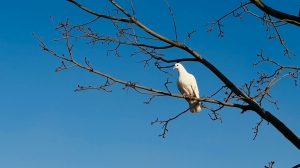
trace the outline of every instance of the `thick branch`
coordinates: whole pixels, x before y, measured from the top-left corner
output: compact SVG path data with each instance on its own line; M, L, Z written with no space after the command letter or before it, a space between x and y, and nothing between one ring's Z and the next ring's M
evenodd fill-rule
M300 140L298 136L296 135L283 123L269 112L267 110L266 112L266 117L264 117L265 120L269 122L279 131L291 142L300 150Z
M297 26L300 26L300 18L297 16L292 15L279 11L268 6L259 0L250 0L253 4L261 10L269 15L273 16L274 17L285 21L289 23L293 24Z

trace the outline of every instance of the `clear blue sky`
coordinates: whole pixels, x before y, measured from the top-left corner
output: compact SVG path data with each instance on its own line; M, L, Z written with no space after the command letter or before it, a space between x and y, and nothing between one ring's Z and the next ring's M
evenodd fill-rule
M156 98L148 105L143 104L149 97L138 94L131 90L127 92L122 89L123 85L114 85L112 93L97 91L73 92L77 85L101 85L106 79L77 68L57 73L53 71L62 61L41 50L31 33L35 32L39 37L43 37L47 45L59 53L66 53L64 43L52 43L52 39L59 36L59 32L54 31L54 26L49 17L51 14L56 22L69 18L74 23L80 23L95 18L86 14L73 5L65 1L40 1L36 0L24 1L2 1L0 9L0 54L1 58L0 65L1 108L0 113L0 167L7 168L113 168L188 167L241 167L245 168L262 167L269 161L276 161L274 168L289 167L300 163L299 150L288 141L272 126L265 123L260 127L257 139L253 141L253 128L260 119L255 113L251 112L241 115L239 110L227 108L221 112L223 123L211 120L208 115L209 111L205 109L200 113L196 114L187 113L169 124L169 131L165 139L157 137L162 131L160 125L149 125L155 118L166 119L173 116L187 108L187 104L183 99L169 98ZM217 28L210 33L206 32L205 22L212 21L239 5L240 1L225 3L221 0L207 1L203 2L190 0L180 1L170 0L169 3L173 10L178 28L179 39L183 40L187 31L198 30L187 44L206 58L238 85L257 77L256 72L262 69L272 70L271 66L259 66L252 70L252 63L257 60L256 55L263 47L266 55L289 65L299 65L299 56L289 60L283 56L283 49L277 41L269 40L261 21L245 14L243 20L230 17L224 20L225 38L217 38ZM112 55L105 57L107 46L96 45L92 50L90 45L80 44L74 50L78 59L82 62L83 56L87 56L98 70L126 81L136 81L142 85L162 89L167 76L156 70L153 66L144 68L143 65L134 63L144 57L129 58L130 51L122 47L122 58L117 58ZM272 93L275 100L279 100L279 110L266 102L264 107L269 110L296 133L300 136L299 117L300 119L299 87L295 87L291 79L285 79L273 88ZM147 1L133 0L138 19L152 29L170 38L174 38L171 17L163 0ZM199 63L183 63L187 70L196 76L201 95L210 95L223 84L208 70ZM299 27L287 26L279 29L289 48L298 55L300 54L299 41ZM298 14L299 1L294 0L288 2L267 2L274 7L293 14ZM108 1L93 1L88 2L80 1L84 5L105 14L106 6L110 6ZM101 30L100 34L112 34L113 30L104 22L100 22L95 29ZM171 50L166 52L168 58L188 57L187 53ZM170 70L174 75L168 78L175 83L177 76L176 70ZM122 0L121 4L130 11L129 2ZM172 92L179 93L174 83L170 87Z

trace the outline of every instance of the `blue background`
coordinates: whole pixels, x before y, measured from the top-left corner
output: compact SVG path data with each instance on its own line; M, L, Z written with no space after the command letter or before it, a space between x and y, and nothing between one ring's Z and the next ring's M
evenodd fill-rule
M0 65L1 108L0 115L0 167L15 168L23 167L34 168L54 168L143 167L246 167L262 167L270 161L275 161L274 167L290 167L300 163L299 150L272 126L264 122L255 141L252 128L261 120L257 114L250 112L241 115L238 109L226 108L220 112L224 123L213 121L208 116L209 111L205 109L200 113L195 114L187 113L169 124L169 131L165 139L158 137L162 130L159 124L149 125L155 118L166 119L174 116L188 107L184 100L170 97L157 97L148 105L144 104L150 97L136 93L134 90L123 90L123 85L115 84L111 88L114 92L96 91L74 92L78 84L100 86L106 79L78 68L58 72L53 71L60 65L60 60L41 50L36 39L32 36L32 32L43 38L48 47L60 54L67 53L64 42L55 43L51 40L60 36L49 16L57 23L69 17L72 24L83 23L95 18L66 1L39 1L35 0L25 1L17 0L1 2ZM258 61L257 53L263 48L264 54L283 64L299 66L299 57L286 58L283 54L283 48L277 40L269 40L262 21L244 13L242 20L230 16L223 20L225 37L220 39L216 28L209 34L204 24L222 16L240 5L239 1L197 1L187 0L183 1L168 0L176 20L179 41L183 42L186 32L197 30L186 44L195 50L213 64L238 86L259 76L255 73L264 69L271 73L275 67L265 64L252 68L252 63ZM175 85L177 74L175 70L168 70L174 76L167 76L156 69L152 63L149 68L135 62L148 58L141 55L130 57L133 48L120 47L121 59L111 54L106 57L106 50L115 46L97 44L93 47L80 40L74 49L75 58L82 64L86 55L95 69L122 80L138 82L142 85L164 90L164 84L167 78L173 83L168 86L172 92L179 93ZM271 92L274 100L279 100L279 110L272 104L264 103L264 108L270 111L298 135L300 134L299 119L299 87L295 87L292 78L285 78L274 86ZM163 0L156 0L151 2L147 1L133 1L138 20L159 33L174 40L173 24L168 8ZM211 94L224 84L200 63L186 63L182 64L196 77L201 96ZM288 25L279 28L288 48L296 54L300 54L299 41L299 27ZM264 1L274 8L296 15L299 9L298 1L293 0L288 2ZM112 7L108 1L92 1L77 1L89 8L105 14ZM92 28L102 34L114 35L115 30L110 21L100 19ZM166 57L171 59L191 56L176 49L166 50ZM130 12L129 1L117 2ZM252 5L251 11L263 14ZM222 95L216 98L222 99Z

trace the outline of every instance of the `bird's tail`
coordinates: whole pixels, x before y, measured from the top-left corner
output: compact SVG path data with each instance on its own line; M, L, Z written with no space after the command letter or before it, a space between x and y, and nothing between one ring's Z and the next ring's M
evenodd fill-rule
M199 101L192 101L190 102L189 103L190 110L192 113L196 113L201 111L201 107L199 103Z

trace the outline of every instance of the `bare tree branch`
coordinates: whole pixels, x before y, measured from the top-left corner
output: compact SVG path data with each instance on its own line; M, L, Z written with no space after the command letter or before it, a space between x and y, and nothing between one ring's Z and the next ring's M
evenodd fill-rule
M174 117L170 118L166 120L159 120L158 117L155 121L151 122L151 126L152 125L156 123L158 123L163 124L162 130L163 128L163 133L158 136L162 136L160 137L165 138L165 136L168 131L167 127L170 121L171 121L177 118L183 114L189 111L191 109L189 108L185 110Z
M224 37L224 32L222 31L222 27L223 27L225 26L221 24L221 20L222 20L231 14L233 14L233 16L241 18L241 14L235 15L235 12L240 9L244 7L245 6L246 6L252 2L244 2L246 3L241 3L240 6L229 12L220 18L219 19L215 19L215 22L209 22L205 23L205 26L211 25L212 26L208 28L207 31L207 32L211 32L216 24L217 24L219 32L218 37Z
M263 122L263 121L262 117L261 119L257 124L256 122L256 126L253 128L252 128L254 131L254 136L253 140L255 140L258 134L259 128L260 127L262 122Z
M92 68L89 62L85 62L89 65L85 66L79 63L74 60L70 59L67 58L57 54L51 50L47 48L43 41L40 39L34 34L33 34L36 39L38 39L43 50L44 50L57 57L65 60L72 63L77 66L88 71L104 77L108 79L109 79L115 83L119 83L124 85L127 87L132 88L136 89L135 88L144 90L148 91L153 94L163 95L175 97L180 98L185 98L184 96L177 94L175 94L158 90L151 88L139 85L138 85L135 83L128 82L121 80L120 80L109 75L103 73ZM190 98L192 99L210 103L219 104L221 104L225 106L229 106L239 108L246 110L250 110L249 106L232 103L224 102L216 100L211 99L199 98ZM92 87L91 87L87 87L83 90L96 89ZM72 52L70 51L69 52L72 56Z
M285 51L284 49L284 55L288 55L289 59L290 58L290 54L294 56L296 55L292 52L290 51L289 50L286 46L285 47L284 41L281 37L280 33L278 32L277 28L274 23L275 22L271 22L273 28L275 29L276 33L277 36L274 36L275 38L278 37L278 39L283 47L284 47ZM272 20L270 16L268 15L269 20Z
M273 165L276 163L273 161L269 162L268 161L268 166L264 166L264 168L273 168Z
M300 164L298 164L292 167L293 168L300 168Z
M67 0L67 1L72 3L85 11L91 14L99 17L108 19L112 20L116 20L117 21L131 23L131 20L129 19L123 18L119 18L105 15L98 13L88 9L80 4L73 0Z
M300 26L300 18L297 16L291 15L277 10L272 8L265 4L260 0L250 0L251 4L252 3L261 10L265 13L281 20L283 20L291 24L298 26Z
M174 15L170 6L167 0L165 0L165 2L167 5L169 9L170 13L172 17L173 24L175 36L176 41L178 41L178 37L176 23L174 17Z

